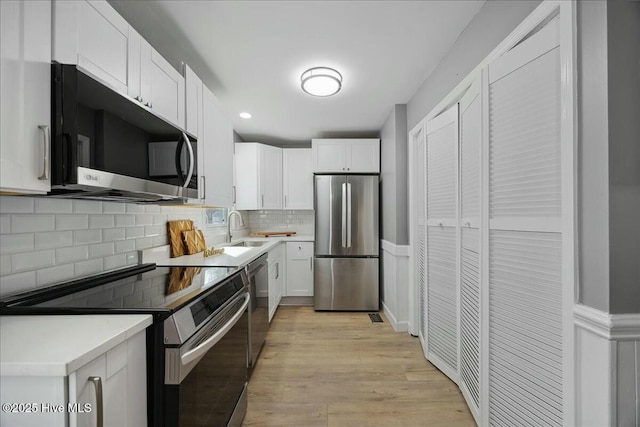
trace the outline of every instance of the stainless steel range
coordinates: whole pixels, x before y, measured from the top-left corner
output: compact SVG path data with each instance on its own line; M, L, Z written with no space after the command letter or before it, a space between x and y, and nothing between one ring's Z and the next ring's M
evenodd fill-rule
M146 264L60 284L46 289L8 297L0 302L0 314L94 314L141 313L154 315L154 324L147 330L148 425L163 426L241 425L246 409L246 397L249 323L248 316L249 297L247 276L244 270L224 267L192 268L188 267L156 268L155 264Z

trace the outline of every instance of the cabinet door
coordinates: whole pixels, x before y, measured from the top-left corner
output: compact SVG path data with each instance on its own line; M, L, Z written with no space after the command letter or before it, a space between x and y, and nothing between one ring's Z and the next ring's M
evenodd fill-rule
M275 256L269 263L269 293L268 297L269 313L269 322L272 319L276 311L282 296L283 280L284 269L282 263L282 255L280 251L280 254Z
M50 163L50 131L51 33L51 3L30 1L0 1L0 53L1 59L0 82L1 102L0 125L0 175L1 191L35 193L43 194L50 190L50 179L49 175Z
M100 378L102 390L103 417L105 426L147 426L146 409L147 405L146 394L146 371L145 332L140 332L133 337L105 353L74 372L69 377L69 405L77 405L81 410L86 403L91 405L91 412L70 412L70 425L93 427L97 425L97 398L95 381L90 380L96 377Z
M184 70L185 74L185 130L190 134L197 138L197 146L196 150L198 154L197 161L197 171L199 175L200 182L198 188L198 200L190 200L191 203L203 203L205 199L205 187L204 162L203 135L203 84L199 77L185 64Z
M287 259L286 289L285 296L313 296L313 242L287 242L286 247L287 255Z
M155 49L151 48L151 52L148 75L142 74L142 82L147 77L150 85L150 100L147 106L157 114L180 128L184 128L185 122L185 80Z
M341 173L346 171L346 150L345 146L348 142L348 140L340 139L314 139L312 142L313 172L328 173Z
M121 16L105 1L73 1L64 0L54 2L53 33L53 58L61 63L76 64L120 92L128 93L128 42L130 27L126 20Z
M562 303L568 299L563 293L564 269L573 269L573 260L562 260L563 242L562 225L569 213L563 212L562 181L572 175L561 171L562 151L560 135L562 75L558 18L490 64L485 76L484 87L488 94L488 142L483 149L488 172L488 192L484 201L488 204L488 256L483 257L488 289L488 336L487 365L489 398L487 402L488 425L539 425L556 426L567 425L567 419L572 419L573 406L562 400L567 390L564 374L573 368L566 354L566 310ZM571 289L569 299L574 297Z
M260 209L282 209L282 148L260 145L260 177L259 181L260 193Z
M222 106L211 91L203 85L203 131L199 143L202 139L203 155L202 154L205 182L205 194L206 204L225 207L231 207L233 200L233 185L234 163L233 155L234 149L232 124Z
M427 266L427 355L430 361L458 384L458 324L457 227L458 221L457 217L458 105L456 104L444 113L427 122L427 172L426 176L427 250L426 256Z
M360 173L378 173L380 170L380 146L379 139L363 139L361 140L351 140L346 146L346 171L351 173L355 172Z
M478 424L480 424L479 410L480 400L480 251L480 183L482 177L480 171L480 150L482 137L480 83L478 78L460 101L460 160L460 213L461 221L459 253L460 261L460 314L459 318L460 334L460 387L470 409Z
M311 149L283 149L283 182L284 204L284 209L313 209L313 183L312 160Z

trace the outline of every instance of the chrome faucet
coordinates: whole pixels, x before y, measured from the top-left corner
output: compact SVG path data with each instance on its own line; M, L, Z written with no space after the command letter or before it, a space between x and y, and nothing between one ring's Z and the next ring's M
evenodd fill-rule
M238 216L240 220L240 224L243 225L243 222L242 217L239 211L234 210L230 210L227 217L227 232L225 240L230 243L232 238L231 227L231 217L235 214Z

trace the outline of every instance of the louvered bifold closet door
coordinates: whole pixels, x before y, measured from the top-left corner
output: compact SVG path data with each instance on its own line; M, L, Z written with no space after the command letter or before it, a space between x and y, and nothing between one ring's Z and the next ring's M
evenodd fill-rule
M459 157L460 171L459 175L460 183L460 282L460 384L461 390L475 419L479 424L480 386L480 228L480 194L481 184L480 161L480 151L482 139L480 87L479 79L469 89L460 101L460 142Z
M560 136L560 67L558 23L556 19L489 65L487 76L489 99L488 177L489 181L488 202L489 220L488 253L488 379L489 383L488 418L491 426L563 426L562 303L561 275L562 267Z
M427 138L427 303L427 357L437 367L457 383L458 379L458 314L457 255L458 211L457 207L458 133L458 104L428 122L426 126Z
M424 350L426 353L426 332L427 324L426 297L426 142L424 129L420 128L413 136L414 155L412 159L412 185L413 187L412 194L415 198L413 205L414 223L416 228L415 232L414 259L415 285L418 290L419 296L418 308L419 310L419 316L418 335Z

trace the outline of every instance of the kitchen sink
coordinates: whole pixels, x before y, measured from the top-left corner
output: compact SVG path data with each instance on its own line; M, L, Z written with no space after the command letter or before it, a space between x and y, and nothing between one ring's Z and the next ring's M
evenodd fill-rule
M236 247L238 246L247 247L259 247L269 242L259 241L242 241L228 246L232 246Z

